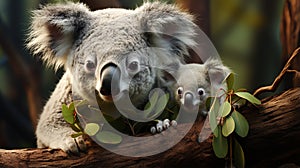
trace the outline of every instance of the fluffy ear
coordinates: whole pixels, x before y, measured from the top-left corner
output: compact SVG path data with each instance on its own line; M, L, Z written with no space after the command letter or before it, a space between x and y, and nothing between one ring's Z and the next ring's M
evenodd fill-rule
M196 26L193 22L193 17L187 13L182 11L178 8L176 6L158 2L152 3L146 3L141 7L136 9L137 14L139 18L142 28L144 34L146 39L151 47L156 47L165 48L172 51L175 54L181 57L188 55L188 48L197 44L193 38L196 34Z
M158 86L162 88L166 87L167 88L171 88L173 85L177 80L177 72L181 65L179 62L174 62L167 65L162 69L157 69L157 82Z
M222 64L221 60L213 59L209 59L204 63L206 71L206 72L212 85L215 86L219 86L221 85L223 81L226 77L231 71L230 69Z
M38 10L33 11L33 18L30 30L29 35L27 46L34 54L40 54L43 61L49 65L53 65L56 69L60 67L66 63L68 53L73 45L82 35L83 29L88 25L89 15L89 9L85 5L77 3L66 3L68 4L53 5L45 6Z

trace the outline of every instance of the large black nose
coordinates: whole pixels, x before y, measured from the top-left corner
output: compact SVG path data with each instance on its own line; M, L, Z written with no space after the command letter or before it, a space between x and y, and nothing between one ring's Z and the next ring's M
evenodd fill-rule
M114 94L118 94L120 89L119 88L120 75L120 71L118 67L114 64L113 65L112 63L107 65L102 69L101 74L101 79L100 77L101 82L100 93L101 94L104 96L110 96Z

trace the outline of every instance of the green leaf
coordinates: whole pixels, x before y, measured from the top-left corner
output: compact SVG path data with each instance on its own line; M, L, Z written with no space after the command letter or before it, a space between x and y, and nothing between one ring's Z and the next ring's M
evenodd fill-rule
M164 95L160 96L156 103L157 104L152 105L156 108L153 108L153 112L152 110L151 112L147 114L147 118L152 119L154 119L158 117L165 108L169 100L169 94L162 94Z
M153 111L153 107L154 108L159 96L159 92L158 91L154 91L150 98L148 103L146 104L144 109L147 111L151 111L149 112Z
M247 100L246 100L242 98L237 96L238 95L233 94L231 98L231 102L235 102L233 103L238 105L241 106L242 106L246 104Z
M217 137L213 136L213 140L212 144L215 155L219 158L225 158L228 152L228 148L227 137L226 139L223 135L222 137L221 128L222 127L218 126L218 131L219 129L218 133L219 132Z
M96 138L99 142L107 144L117 144L121 143L122 139L123 138L119 135L112 132L106 131L100 131L102 132L98 132L96 135Z
M158 100L159 96L159 91L154 91L154 92L151 96L149 102L153 104L154 106Z
M233 89L234 81L234 75L235 74L232 73L228 74L228 75L225 80L226 80L226 82L228 90L232 90Z
M71 135L72 138L76 138L83 135L83 132L77 132L79 133L75 133Z
M212 105L208 114L209 114L209 121L210 127L213 133L217 138L218 135L218 131L217 127L218 125L217 121L218 113L220 107L216 97L215 97Z
M64 103L62 106L62 114L65 120L66 121L71 124L74 124L75 120L74 115L74 109L75 111L74 105L72 102L68 108Z
M159 98L157 102L156 109L155 109L157 113L159 113L164 110L169 100L169 94L165 94L163 95Z
M221 103L219 114L221 114L221 117L225 117L230 113L231 109L231 104L227 101L225 101L222 105Z
M225 121L223 126L222 127L222 134L226 137L228 136L234 131L235 127L235 123L232 117L230 116L228 117L227 117Z
M80 127L79 127L77 123L72 124L70 125L73 131L77 132L81 132L82 131Z
M213 102L212 102L214 97L209 97L207 98L205 104L206 102L206 108L209 112L210 107L211 107Z
M231 116L234 120L235 124L235 131L238 135L242 137L246 137L248 133L249 129L249 125L246 119L242 114L237 111L234 111Z
M247 92L237 92L234 94L240 97L249 101L250 103L259 105L260 103L261 105L261 101L255 97L251 94Z
M245 166L245 159L243 150L241 146L235 138L232 139L234 139L233 144L233 159L234 165L238 168L244 168Z
M90 136L94 136L100 129L100 128L99 124L95 123L87 123L84 129L84 132Z

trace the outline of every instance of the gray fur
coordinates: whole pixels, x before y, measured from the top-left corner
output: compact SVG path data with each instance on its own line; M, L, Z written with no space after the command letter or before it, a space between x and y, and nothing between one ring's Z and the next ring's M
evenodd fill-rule
M188 112L191 111L195 112L196 108L200 112L206 113L205 108L205 103L207 98L211 96L220 96L215 94L225 93L224 92L220 92L220 88L226 90L227 85L222 82L230 72L230 69L222 64L220 60L213 59L209 59L203 64L182 64L180 63L170 64L167 69L169 74L170 74L174 77L172 79L168 78L166 83L173 98L179 105L184 108L184 110ZM192 101L193 106L188 107L186 106L187 102L187 98L185 97L187 93L192 94L193 98L188 101ZM200 96L198 93L199 88L204 90L204 94ZM163 78L165 74L161 72L161 80L165 81L167 80ZM178 90L181 90L182 94L178 94Z
M175 6L157 2L153 3L146 3L142 6L134 10L116 9L105 9L92 12L85 5L78 3L72 3L52 5L46 6L33 12L33 18L28 40L28 47L34 54L39 56L48 65L52 66L56 69L63 66L66 71L63 77L58 84L44 108L43 112L40 117L36 132L39 147L61 148L65 151L78 152L75 141L77 141L79 149L84 150L85 146L81 136L75 140L69 136L74 132L63 119L61 111L61 107L62 103L69 103L73 97L86 100L92 105L96 105L95 91L101 83L101 71L105 65L112 63L116 64L121 70L120 87L128 91L133 103L137 106L142 105L143 101L147 100L149 92L155 87L157 75L154 67L163 67L164 63L160 62L161 58L165 62L169 62L173 60L179 60L184 63L184 57L188 56L187 47L196 45L194 39L196 26L193 22L192 16L186 13L181 11ZM128 60L133 59L137 59L140 64L141 68L139 72L131 75L126 68ZM151 49L148 47L157 47L159 50ZM93 66L87 66L88 63Z

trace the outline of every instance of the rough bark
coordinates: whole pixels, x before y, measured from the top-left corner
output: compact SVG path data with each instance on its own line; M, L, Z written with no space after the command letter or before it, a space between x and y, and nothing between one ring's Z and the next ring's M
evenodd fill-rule
M182 167L186 166L193 167L224 167L225 163L223 159L216 158L212 150L211 142L212 137L199 144L197 138L203 125L202 120L195 123L187 135L176 145L167 151L159 154L147 157L131 157L121 156L110 152L94 144L89 144L89 148L87 153L83 153L79 156L69 156L61 150L53 149L31 149L9 150L0 150L0 167L72 167L106 167L110 166L119 167ZM257 107L248 106L240 110L248 119L250 126L250 131L248 136L240 141L244 149L246 160L246 167L275 167L288 163L293 166L300 165L299 154L300 156L300 148L299 144L300 140L300 88L294 88L274 97L263 100L263 104ZM124 145L122 150L131 150L133 146L136 147L141 146L145 148L151 144L150 142L139 144L133 141L131 145ZM186 126L183 124L177 127L176 129L172 128L176 133L180 133L180 130ZM165 136L160 134L158 136Z

